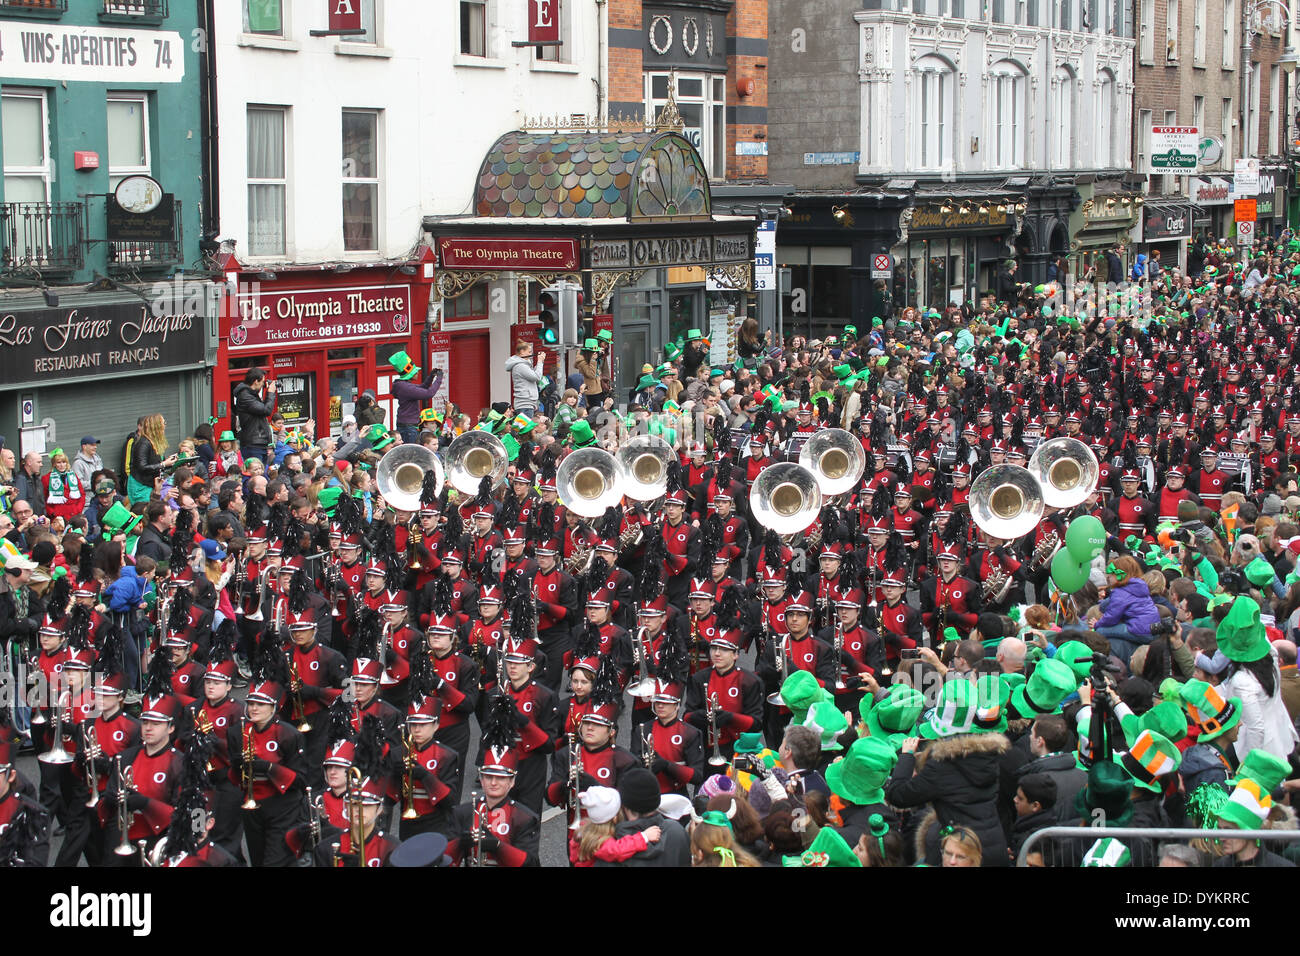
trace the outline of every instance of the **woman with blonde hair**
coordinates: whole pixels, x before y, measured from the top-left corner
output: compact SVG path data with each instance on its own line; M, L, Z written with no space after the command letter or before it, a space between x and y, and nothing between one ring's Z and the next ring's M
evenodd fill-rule
M163 414L151 414L142 420L138 436L132 441L130 468L127 480L128 497L132 504L149 500L164 469L175 464L178 456L172 455L165 459L161 456L167 451L166 424Z
M51 471L41 479L45 489L46 516L60 531L69 520L84 511L88 496L87 491L71 466L71 462L62 448L55 448L51 454Z
M957 826L949 829L941 835L940 851L941 855L941 867L969 867L978 868L982 866L982 844L979 838L971 829L961 826Z
M709 810L692 825L690 835L692 867L761 867L760 862L736 842L730 821L723 811Z

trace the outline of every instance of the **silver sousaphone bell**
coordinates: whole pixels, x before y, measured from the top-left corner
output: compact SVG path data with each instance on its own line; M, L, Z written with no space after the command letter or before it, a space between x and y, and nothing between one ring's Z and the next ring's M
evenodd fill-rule
M494 489L504 482L509 460L507 450L499 438L486 431L476 430L464 433L453 441L446 452L447 480L460 494L477 495L482 478L490 477Z
M1095 490L1100 473L1099 464L1095 455L1088 445L1077 439L1063 436L1043 442L1035 450L1028 463L1028 469L1041 484L1045 506L1068 510L1081 503Z
M437 478L437 487L440 495L445 479L442 464L432 450L424 446L404 443L392 449L381 458L376 469L375 481L385 501L398 511L415 512L421 508L421 495L425 474L432 470Z
M975 480L970 489L969 502L970 514L976 525L990 537L1008 541L1018 538L1032 530L1042 518L1044 507L1043 488L1037 477L1026 468L1009 463L987 467Z
M866 467L865 453L861 442L845 429L828 428L815 432L801 450L798 463L812 472L816 476L822 496L832 497L852 490L858 483Z
M617 505L622 497L620 467L613 454L598 448L584 448L573 451L562 460L556 472L557 497L569 511L586 518L600 517L610 507Z
M760 525L775 531L780 535L799 533L811 526L822 508L822 496L817 475L810 469L794 462L778 462L767 467L760 473L751 486L749 499L751 512Z
M639 435L619 447L616 456L622 479L623 494L630 499L637 501L652 501L663 496L666 492L668 466L674 455L672 447L662 438L652 435Z

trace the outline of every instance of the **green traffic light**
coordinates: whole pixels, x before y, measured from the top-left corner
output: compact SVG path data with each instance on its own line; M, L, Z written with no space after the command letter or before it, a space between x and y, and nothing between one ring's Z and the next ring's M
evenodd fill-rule
M558 343L558 336L556 330L551 328L547 328L542 331L540 338L543 344L554 345Z

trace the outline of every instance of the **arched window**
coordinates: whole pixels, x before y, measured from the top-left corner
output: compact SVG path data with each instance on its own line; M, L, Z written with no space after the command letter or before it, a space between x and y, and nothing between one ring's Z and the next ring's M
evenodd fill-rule
M991 166L1000 169L1020 168L1024 166L1027 105L1026 101L1027 81L1025 70L1015 61L1003 60L993 65L990 71L988 114L991 121L992 151Z
M1097 165L1102 168L1109 168L1113 166L1113 139L1116 91L1114 75L1107 70L1101 70L1100 81L1096 103L1096 128L1095 153Z
M1075 78L1067 67L1061 66L1055 70L1051 123L1052 121L1051 164L1056 168L1067 169L1074 167L1073 144L1074 140L1075 90Z
M946 168L952 163L953 155L955 108L955 75L951 64L939 56L931 55L917 60L913 100L917 122L913 125L917 132L915 155L917 169L929 170Z

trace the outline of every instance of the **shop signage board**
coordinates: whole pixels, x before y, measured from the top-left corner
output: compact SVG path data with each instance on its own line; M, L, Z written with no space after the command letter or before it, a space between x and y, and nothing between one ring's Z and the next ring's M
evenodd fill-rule
M206 333L204 316L161 300L157 313L149 304L137 301L90 306L0 312L0 383L7 386L23 383L47 384L54 381L109 375L129 375L175 367L201 366L205 353Z
M576 271L579 267L577 239L533 238L458 237L440 237L438 241L441 267L446 270L485 270L563 272Z
M1234 201L1234 220L1239 223L1246 222L1255 222L1257 218L1257 204L1255 199L1238 199Z
M1142 241L1146 242L1190 238L1192 227L1191 209L1188 205L1166 206L1148 203L1144 208L1142 217L1143 229Z
M1238 245L1245 246L1253 246L1255 239L1255 222L1250 221L1236 223L1236 237Z
M123 29L101 23L95 27L67 26L28 20L0 20L0 66L6 79L116 84L115 88L131 88L130 84L180 83L184 78L187 44L178 32Z
M229 333L228 344L231 351L265 350L281 346L311 346L332 342L353 342L407 335L411 328L411 299L409 285L376 285L250 292L235 297L236 313Z
M452 335L445 332L431 332L428 337L429 361L430 369L440 369L442 373L442 384L431 400L431 405L441 411L445 410L450 392Z
M561 42L559 13L560 0L528 0L528 41L530 45L536 44L557 45Z
M1200 139L1198 127L1161 126L1152 126L1150 140L1150 172L1166 173L1171 172L1194 172L1198 167L1200 148Z
M775 256L777 221L773 219L765 219L758 224L755 249L754 282L755 291L774 290L776 283Z

